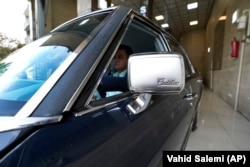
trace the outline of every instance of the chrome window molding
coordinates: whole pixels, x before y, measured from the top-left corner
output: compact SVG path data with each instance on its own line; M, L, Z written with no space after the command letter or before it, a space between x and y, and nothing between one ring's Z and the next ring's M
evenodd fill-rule
M93 111L99 110L99 109L107 107L118 103L124 100L128 99L128 97L126 97L113 101L106 103L101 104L103 105L94 106L94 107L90 105L88 105L85 107L87 108L82 111L78 112L74 112L74 116L77 117L87 114ZM119 96L118 94L117 96Z
M4 132L12 130L16 130L26 128L31 127L48 124L59 122L61 121L62 117L63 116L45 117L34 117L20 118L4 116L1 116L0 119L0 132Z

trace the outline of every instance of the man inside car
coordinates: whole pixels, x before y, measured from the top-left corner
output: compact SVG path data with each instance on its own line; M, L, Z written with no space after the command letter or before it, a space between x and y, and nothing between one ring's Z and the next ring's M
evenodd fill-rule
M111 71L108 75L103 77L101 82L98 88L98 90L102 98L104 97L108 97L116 95L121 93L122 92L128 91L127 75L127 71L128 59L131 54L133 54L133 51L129 46L125 45L120 45L114 57L114 70L111 70Z

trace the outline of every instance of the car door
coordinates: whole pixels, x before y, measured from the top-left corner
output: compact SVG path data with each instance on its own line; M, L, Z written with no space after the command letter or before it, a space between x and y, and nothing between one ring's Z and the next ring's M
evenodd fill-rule
M87 166L146 166L168 138L175 134L175 136L178 140L183 142L186 135L185 129L177 133L173 133L175 129L187 114L190 108L190 104L188 100L183 100L183 98L188 92L190 88L184 89L184 91L177 95L166 95L132 94L129 92L125 92L118 95L93 101L93 95L101 80L101 76L98 80L94 80L88 84L96 84L96 86L90 92L91 92L86 104L79 105L79 101L75 106L74 112L77 117L86 117L87 115L91 115L95 117L96 121L100 121L107 117L109 118L98 129L93 128L91 133L96 137L91 139L95 141L100 139L97 138L102 138L101 142L97 143L88 154L74 162L73 165L88 164ZM150 52L161 52L168 51L167 45L159 29L148 23L142 18L135 15L132 21L130 19L128 27L124 26L121 33L122 38L115 39L107 50L106 55L107 59L104 66L103 72L97 71L104 75L109 68L116 50L120 44L126 44L133 48L135 53ZM182 149L182 143L174 142L172 140L172 148L178 149ZM144 106L138 106L138 99L143 102ZM137 110L138 107L142 109Z
M184 114L183 119L180 123L176 128L174 133L173 134L164 145L163 149L167 149L174 150L179 149L177 148L185 149L186 143L190 132L190 128L192 128L191 123L193 123L194 118L196 114L197 107L201 91L200 92L201 84L200 79L198 74L196 70L194 68L190 60L183 47L172 37L168 34L166 34L165 37L167 41L168 46L169 46L171 51L173 52L177 52L182 55L184 59L185 69L185 87L181 94L180 95L180 100L181 102L186 104L186 106L185 110L181 110L180 112ZM174 142L177 142L177 144L174 146L170 144ZM177 133L179 134L174 134Z

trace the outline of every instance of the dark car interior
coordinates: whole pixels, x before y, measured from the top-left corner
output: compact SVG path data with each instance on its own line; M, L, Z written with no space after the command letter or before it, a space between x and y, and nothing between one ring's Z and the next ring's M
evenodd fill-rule
M151 29L151 30L149 29L144 25L138 21L133 21L126 34L124 38L122 43L125 44L129 46L133 49L134 53L149 52L162 51L163 48L159 48L159 45L157 45L158 40L159 40L156 33ZM153 42L155 43L152 43Z

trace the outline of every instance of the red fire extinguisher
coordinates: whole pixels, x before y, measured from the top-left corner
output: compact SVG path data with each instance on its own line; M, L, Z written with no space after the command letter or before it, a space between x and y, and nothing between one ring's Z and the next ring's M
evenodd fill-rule
M235 37L233 41L231 41L231 57L235 57L233 58L238 57L239 49L239 42L238 39L237 41Z

